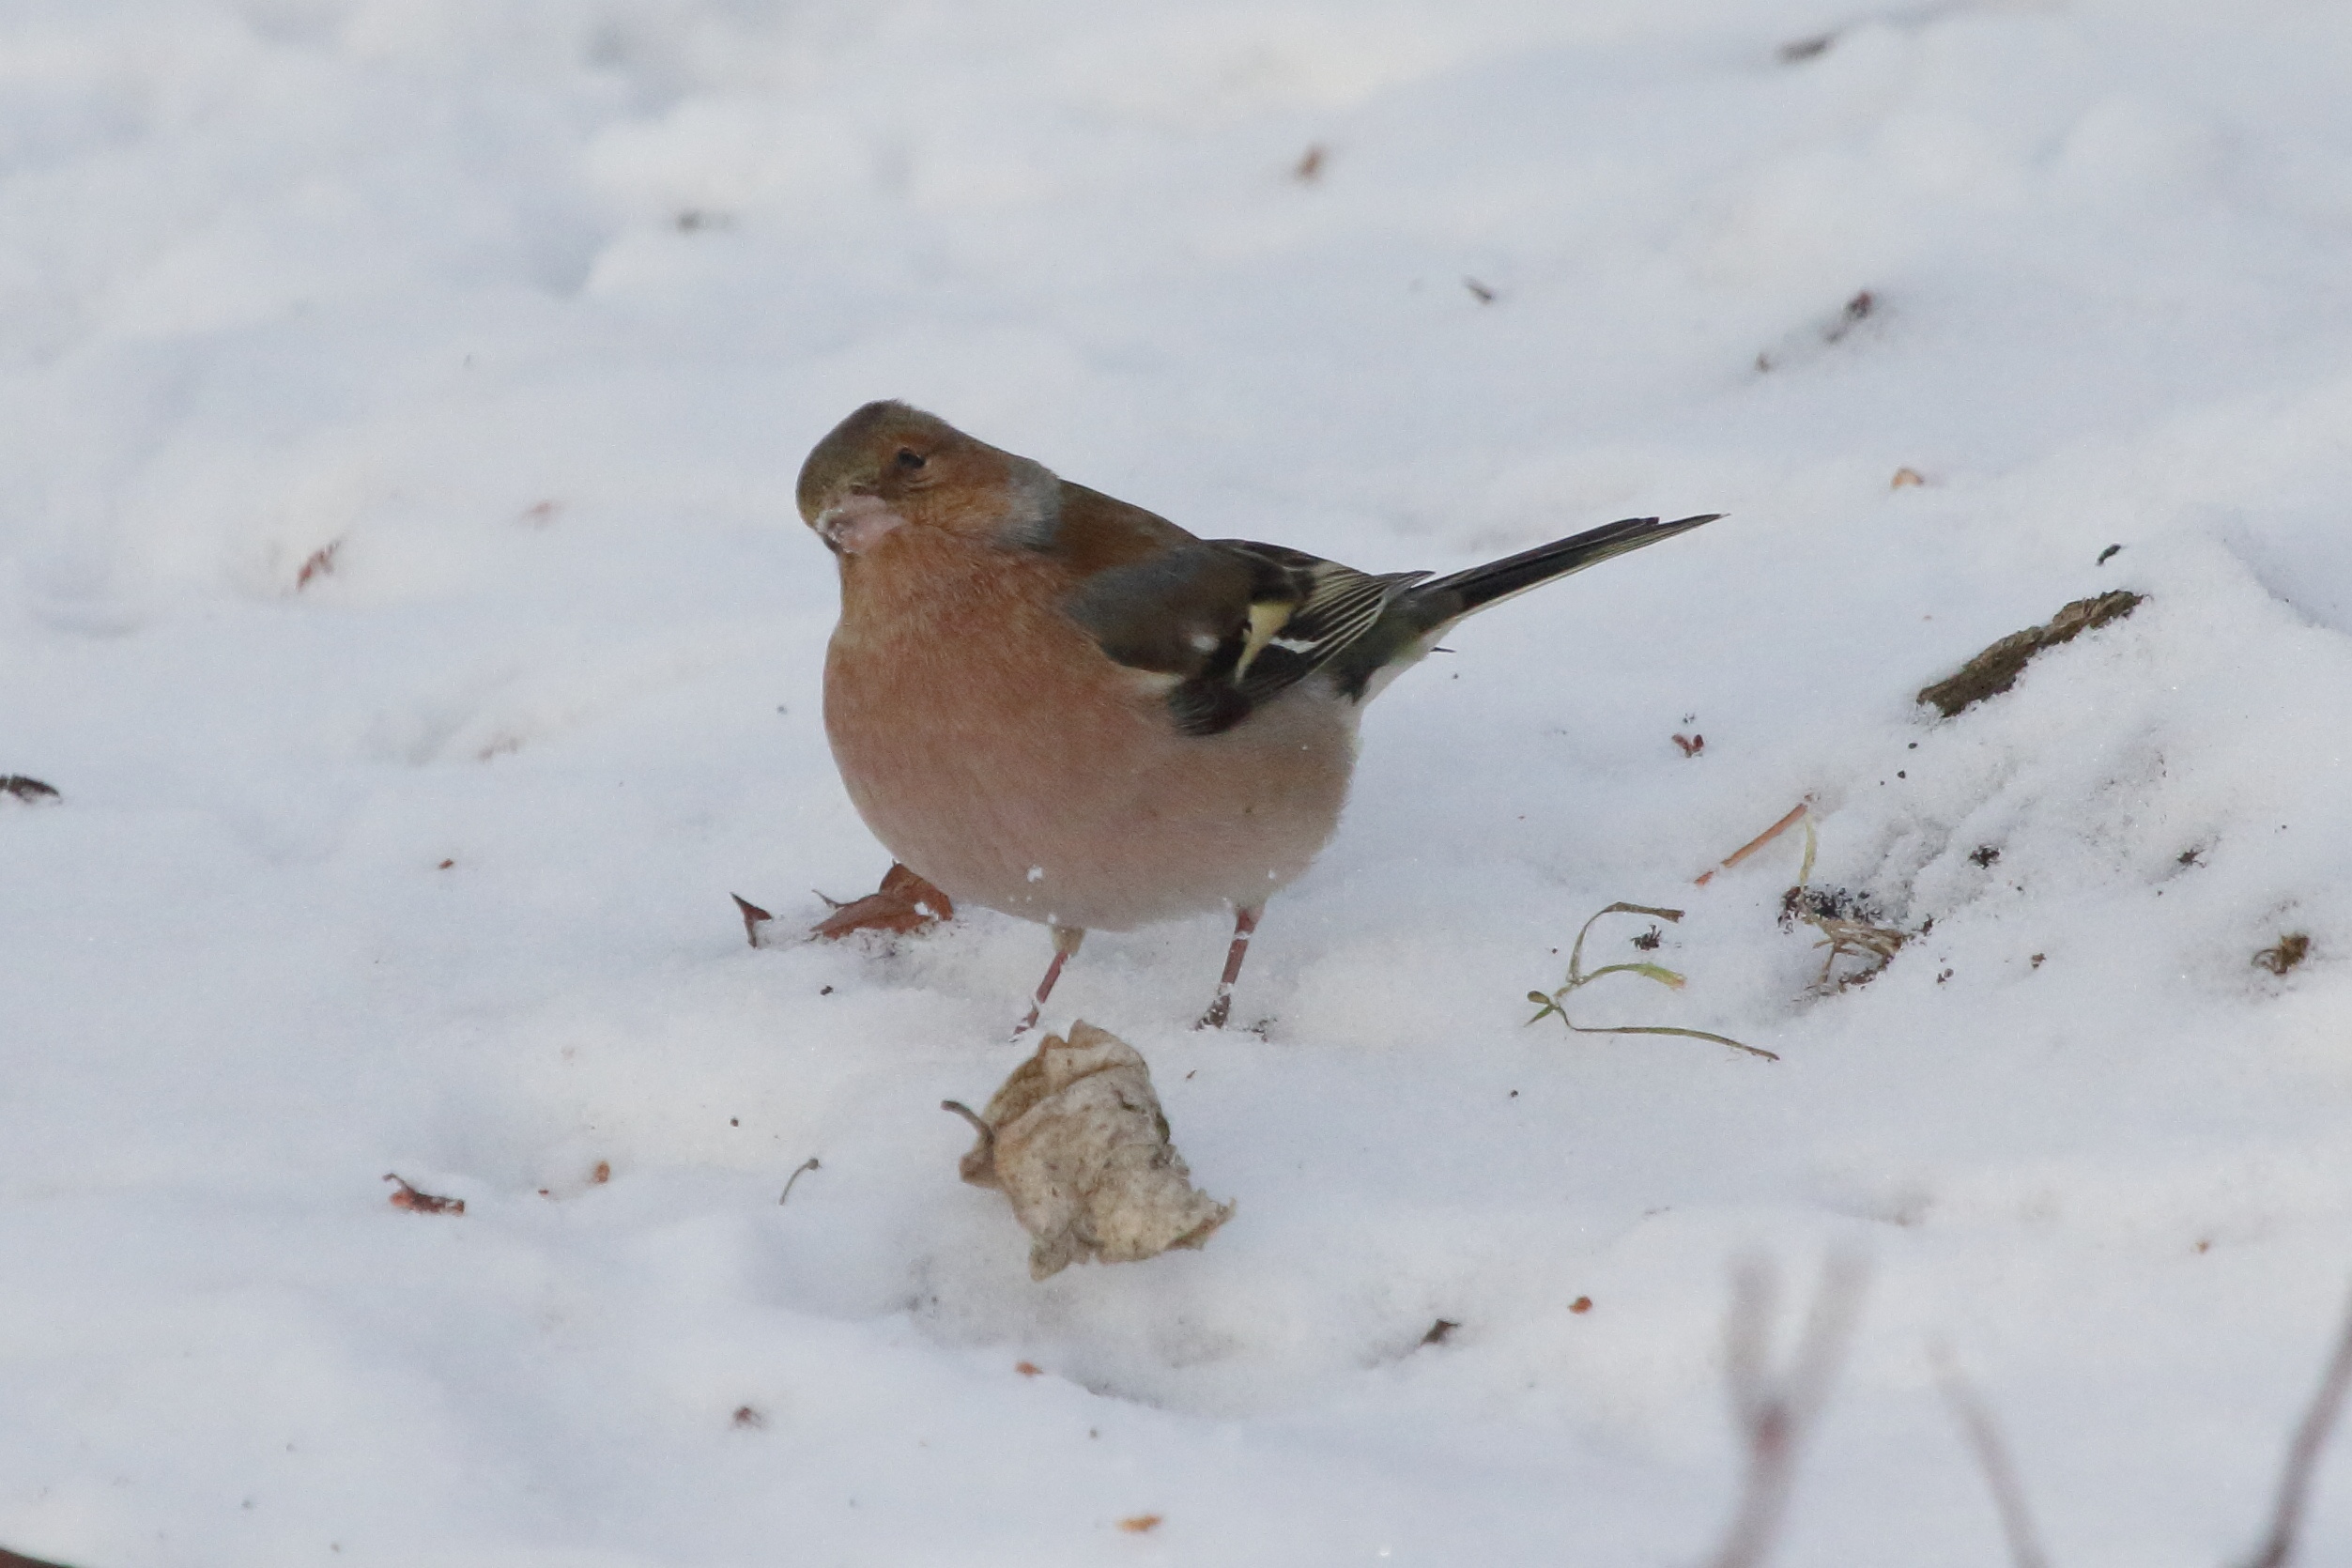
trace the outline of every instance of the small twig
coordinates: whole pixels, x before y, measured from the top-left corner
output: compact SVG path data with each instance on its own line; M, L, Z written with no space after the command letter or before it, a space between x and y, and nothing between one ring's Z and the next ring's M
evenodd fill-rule
M1966 1379L1947 1346L1937 1345L1930 1351L1945 1402L1976 1462L1992 1498L2015 1568L2049 1568L2050 1560L2040 1545L2021 1485L1994 1416Z
M791 1191L802 1175L822 1168L818 1158L811 1157L801 1164L789 1177L778 1201L780 1207L788 1201Z
M1776 1377L1769 1370L1767 1345L1775 1311L1776 1282L1769 1268L1751 1263L1735 1275L1732 1305L1726 1321L1727 1376L1734 1418L1746 1440L1747 1465L1740 1503L1710 1568L1755 1568L1769 1555L1787 1510L1800 1447L1822 1410L1857 1320L1865 1279L1863 1266L1852 1256L1835 1254L1827 1261L1802 1335L1785 1372Z
M2283 1568L2292 1560L2315 1468L2352 1386L2352 1311L2349 1311L2317 1392L2290 1442L2273 1513L2270 1531L2262 1548L2247 1562L2247 1568Z
M951 1099L944 1099L941 1103L941 1109L955 1114L969 1123L979 1136L984 1145L992 1149L996 1139L995 1130L977 1114L961 1102Z
M1591 925L1608 914L1630 913L1679 924L1684 912L1619 901L1604 908L1587 920L1572 946L1566 983L1553 993L1531 990L1527 998L1541 1008L1529 1023L1557 1014L1571 1032L1679 1036L1714 1042L1770 1060L1778 1060L1776 1053L1708 1031L1668 1026L1586 1026L1575 1024L1563 1006L1569 994L1598 978L1616 973L1637 973L1679 991L1687 983L1682 975L1654 963L1637 961L1610 964L1587 974L1581 967L1581 952Z
M1713 868L1695 879L1695 884L1703 886L1709 884L1717 871L1733 869L1757 853L1800 821L1807 818L1808 803L1802 801L1777 822ZM1809 873L1810 857L1808 838L1807 869ZM1800 876L1800 883L1807 879Z

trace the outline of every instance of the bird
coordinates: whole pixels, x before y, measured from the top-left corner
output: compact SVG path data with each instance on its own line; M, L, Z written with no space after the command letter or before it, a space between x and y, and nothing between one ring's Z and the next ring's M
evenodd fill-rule
M797 476L797 510L837 559L841 606L823 665L823 725L845 788L859 816L894 858L951 898L1048 926L1053 954L1016 1035L1034 1025L1084 936L1229 909L1234 928L1223 972L1198 1027L1221 1027L1266 900L1301 875L1334 834L1347 794L1362 707L1462 620L1534 587L1714 521L1720 515L1621 520L1460 572L1369 574L1295 548L1235 539L1205 539L1149 511L1075 483L899 401L871 401L815 443Z

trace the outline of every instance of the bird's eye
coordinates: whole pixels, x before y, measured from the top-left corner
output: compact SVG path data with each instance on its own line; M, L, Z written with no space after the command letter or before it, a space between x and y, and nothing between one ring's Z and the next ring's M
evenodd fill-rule
M926 466L927 459L921 454L910 448L902 448L896 453L895 462L899 470L910 471L920 469Z

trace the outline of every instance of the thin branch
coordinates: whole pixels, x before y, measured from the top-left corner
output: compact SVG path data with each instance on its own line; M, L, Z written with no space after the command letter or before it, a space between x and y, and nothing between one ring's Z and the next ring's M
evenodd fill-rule
M801 1164L790 1176L779 1197L779 1207L786 1203L793 1187L801 1176L809 1172L822 1169L821 1162L817 1157L811 1157Z
M1725 858L1717 867L1712 868L1695 879L1695 885L1704 886L1710 883L1717 871L1734 868L1757 853L1794 824L1807 816L1807 803L1802 802L1770 827Z
M1726 1320L1726 1362L1733 1416L1745 1439L1747 1462L1739 1505L1709 1568L1759 1568L1776 1543L1790 1500L1799 1450L1823 1409L1857 1322L1866 1273L1856 1257L1834 1254L1825 1263L1803 1332L1785 1372L1775 1374L1770 1367L1768 1346L1775 1312L1776 1282L1768 1268L1751 1263L1735 1274L1732 1304Z
M1938 1345L1931 1351L1939 1385L1947 1407L1980 1469L1994 1502L2014 1568L2049 1568L2050 1560L2039 1544L2023 1490L1995 1418L1961 1372L1947 1346Z
M2352 1386L2352 1309L2348 1311L2329 1362L2313 1401L2289 1445L2268 1535L2262 1548L2248 1561L2247 1568L2283 1568L2293 1558L2314 1469Z

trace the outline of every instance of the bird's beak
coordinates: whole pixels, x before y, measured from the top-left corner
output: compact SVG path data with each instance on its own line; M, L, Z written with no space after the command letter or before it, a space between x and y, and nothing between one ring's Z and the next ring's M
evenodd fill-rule
M853 493L822 510L812 524L814 530L837 554L858 555L871 549L883 537L901 525L904 520L877 496Z

